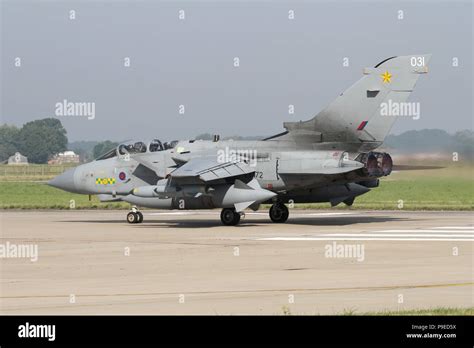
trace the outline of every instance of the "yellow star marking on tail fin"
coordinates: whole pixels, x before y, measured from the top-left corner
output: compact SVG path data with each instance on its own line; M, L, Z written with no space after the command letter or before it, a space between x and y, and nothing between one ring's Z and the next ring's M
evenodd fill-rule
M382 79L384 83L389 83L391 82L391 78L392 76L387 70L385 73L381 75Z

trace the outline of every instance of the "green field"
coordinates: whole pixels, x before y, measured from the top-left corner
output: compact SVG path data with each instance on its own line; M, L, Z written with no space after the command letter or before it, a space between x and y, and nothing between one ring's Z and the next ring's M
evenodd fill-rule
M371 316L373 315L378 316L459 316L474 316L474 307L461 308L445 307L437 307L435 308L422 309L402 310L396 311L392 310L388 310L373 312L359 312L353 309L346 309L341 313L337 313L334 315L341 315L350 316L354 315ZM288 306L282 306L282 315L292 315L307 314L305 313L292 313ZM317 311L315 314L318 315Z
M100 208L103 209L127 209L131 204L118 202L108 203L100 203L96 196L92 196L89 202L89 196L69 193L48 186L43 182L13 182L0 182L0 188L1 192L0 199L0 209L92 209Z
M396 172L381 180L380 186L371 190L370 192L357 198L352 208L367 209L399 209L399 200L403 200L403 209L412 210L472 210L474 206L474 166L453 166L440 169L408 171Z
M27 165L0 165L0 182L9 181L36 181L40 180L45 181L50 179L60 174L66 170L75 166L74 164L54 165L32 164Z
M395 210L399 209L414 210L473 210L474 204L474 166L452 166L441 169L408 171L396 172L389 176L382 179L379 187L356 199L353 207L346 207L343 203L332 209L380 209ZM26 169L21 167L10 169L0 165L0 209L70 209L74 200L74 209L92 209L96 208L111 209L128 209L130 205L126 203L100 203L96 197L92 196L90 202L88 196L69 193L47 186L46 181L66 168L59 166L32 166ZM327 209L331 205L326 204L296 204L295 208L310 209ZM400 200L404 202L400 209Z
M453 315L470 316L474 316L474 307L464 308L438 307L440 308L420 309L409 310L391 311L384 311L374 312L360 313L360 315L370 315L393 316L401 315L404 316L439 316L437 315L446 316ZM359 315L359 313L355 312L354 315Z

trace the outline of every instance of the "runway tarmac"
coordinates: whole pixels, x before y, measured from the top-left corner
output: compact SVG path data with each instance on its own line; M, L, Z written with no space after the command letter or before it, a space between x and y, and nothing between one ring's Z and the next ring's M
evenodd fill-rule
M474 307L473 252L474 230L472 212L340 211L290 210L290 218L286 224L271 224L266 211L247 214L239 226L231 227L221 226L219 211L175 211L167 212L143 211L145 220L142 224L128 224L125 220L126 211L1 211L1 243L4 247L17 248L21 245L37 245L38 259L10 257L0 259L1 273L0 314L329 314L438 307Z

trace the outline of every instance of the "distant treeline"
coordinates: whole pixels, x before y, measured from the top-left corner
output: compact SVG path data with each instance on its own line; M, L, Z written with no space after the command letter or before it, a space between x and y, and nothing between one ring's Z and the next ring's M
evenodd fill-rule
M6 162L8 158L18 152L27 157L29 163L36 163L40 164L45 163L58 153L68 150L73 150L76 154L80 155L81 161L86 162L98 157L102 154L117 146L119 144L107 140L102 142L92 141L86 141L69 143L66 130L58 119L54 118L46 118L25 123L21 128L11 125L4 124L0 126L0 162Z
M457 152L466 156L472 159L474 155L474 134L472 130L467 130L459 131L454 134L450 134L444 130L436 129L425 129L423 130L417 130L409 131L396 135L390 135L385 139L384 146L386 148L391 148L401 153L413 154L414 153L444 153L448 154L453 152Z
M108 140L98 142L100 141L78 141L69 143L68 149L73 151L80 156L82 162L86 162L90 161L98 157L112 149L118 147L119 143Z
M4 125L0 126L0 162L8 160L8 158L18 152L27 157L29 162L34 163L46 163L50 157L59 152L67 150L68 142L66 131L59 120L54 118L48 118L25 123L21 128L11 125Z

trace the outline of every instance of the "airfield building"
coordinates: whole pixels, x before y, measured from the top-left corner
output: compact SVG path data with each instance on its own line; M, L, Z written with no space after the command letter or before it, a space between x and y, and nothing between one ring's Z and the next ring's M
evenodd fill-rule
M80 156L74 153L74 151L64 151L66 152L59 153L53 156L48 162L48 164L56 164L75 163L79 163L80 161Z
M28 165L28 162L27 157L18 152L16 152L16 153L8 158L8 165Z

